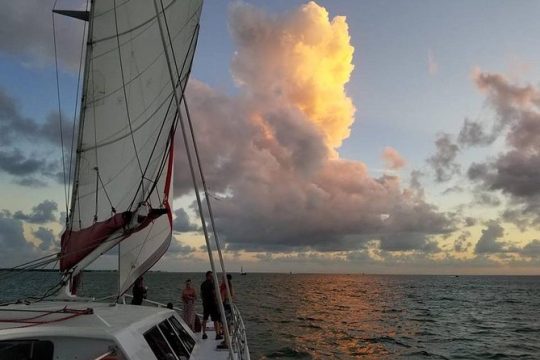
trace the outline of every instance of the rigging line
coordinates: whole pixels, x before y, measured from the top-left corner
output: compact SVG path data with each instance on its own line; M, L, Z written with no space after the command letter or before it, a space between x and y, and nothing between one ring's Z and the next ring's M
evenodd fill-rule
M56 261L56 259L50 259L48 260L44 260L40 262L28 267L15 270L8 271L4 273L0 273L0 280L5 281L5 280L19 276L23 274L26 274L31 271L47 265L52 263Z
M92 112L94 132L94 141L95 149L94 153L95 157L96 183L96 207L94 219L95 223L97 221L99 192L99 182L100 178L99 169L99 162L97 144L97 123L96 118L95 103L92 103ZM92 98L95 99L95 85L94 62L92 60L91 66L90 70L92 75Z
M193 54L194 54L197 42L199 30L199 23L197 23L193 32L188 49L185 57L184 57L181 70L179 71L173 44L171 36L169 29L167 18L165 12L163 12L163 15L167 32L168 39L172 54L172 57L175 65L175 69L177 72L177 76L179 80L179 85L181 88L183 94L186 89L182 89L181 85L182 85L180 77L184 70L187 60L190 56L190 51L195 40L195 46L193 46ZM192 55L189 68L190 70L193 61L193 57ZM200 6L194 13L194 14L198 13L201 8ZM162 7L163 9L163 2L164 1L160 0ZM191 21L193 16L187 21ZM191 71L189 70L188 73Z
M110 205L113 213L116 213L116 211L115 207L114 207L106 189L101 177L98 170L97 171L97 176L100 182L105 194L107 199L108 199Z
M96 182L95 201L95 206L94 223L96 223L98 219L98 209L99 191L99 172L98 167L93 168L96 172Z
M226 278L227 273L226 271L220 244L216 228L210 200L208 194L208 190L203 172L193 127L185 96L185 92L182 88L181 82L179 85L182 90L182 97L193 145L199 172L204 192L208 210L217 251L219 256L220 264L223 274ZM175 63L175 67L178 68L176 61L176 57L174 53L174 49L170 35L166 14L163 12L164 18L168 36L170 46L172 50L172 56ZM197 46L198 38L199 24L197 24L189 46L190 50L192 47L193 40L196 40L193 49L194 53ZM228 281L225 281L227 297L231 306L233 305L232 298ZM185 58L182 67L182 73L189 54L189 50ZM162 7L163 9L163 0L160 0ZM179 73L177 77L181 77ZM193 61L193 56L190 60Z
M55 13L52 11L53 40L54 45L55 65L56 87L57 92L58 112L59 125L61 146L62 166L63 174L64 190L66 213L68 213L68 193L66 178L66 171L65 156L64 145L62 120L61 105L60 92L59 77L58 64L57 47L56 36L55 17ZM57 0L56 0L53 6L53 11L56 6Z
M143 176L133 199L129 207L130 208L132 207L137 197L140 187L144 186L143 181L145 177L152 158L160 138L163 129L165 124L165 121L172 107L174 97L171 97L164 119L161 124L157 137L155 141L148 161L145 168ZM161 173L162 172L158 171L158 175L152 185L148 192L148 194L145 200L147 202L149 198L157 185L157 180L161 177ZM160 165L159 169L163 165ZM166 149L168 148L166 145ZM162 161L163 164L163 158Z
M75 142L75 134L77 114L79 107L79 97L81 77L83 66L85 38L84 33L88 31L87 27L87 23L85 20L83 27L83 34L81 43L78 74L77 83L76 93L75 98L75 104L72 125L72 129L71 142L69 163L68 182L67 184L68 188L68 200L66 204L66 208L71 200L70 198L72 174L73 158ZM86 9L88 12L89 6L89 0L86 0ZM69 216L69 209L66 213L66 226ZM82 108L82 101L81 106Z
M22 273L26 271L31 270L40 266L41 264L55 261L55 260L58 255L59 254L53 254L51 257L51 255L34 260L26 264L16 268L9 269L6 271L5 269L3 274L0 273L0 277L9 277L11 273L12 274L17 274Z
M116 5L116 0L114 0L114 13L115 23L116 35L118 50L120 70L123 87L123 91L126 108L126 114L131 134L132 143L133 145L135 154L141 175L144 176L136 145L132 127L128 102L127 94L125 86L125 81L123 68L123 64L120 45L118 23ZM144 198L144 187L143 190L142 188Z
M55 254L51 254L32 260L25 263L23 263L11 268L12 269L17 269L33 263L36 262L40 261L47 258L56 256L59 254L57 253L53 253Z
M190 51L188 51L185 56L182 65L182 69L179 74L177 69L178 78L179 77L177 85L173 89L173 96L176 96L176 88L180 86L181 92L181 99L185 98L184 97L185 89L182 85L182 80L186 78L186 83L191 71L189 70L184 77L180 78L180 74L182 74L184 70L187 60L190 56ZM160 177L165 167L166 161L168 154L164 154L160 168L156 177L156 180L154 184L151 188L149 193L150 195L157 185L157 181ZM174 49L172 43L165 16L165 23L167 27L168 38L173 54L173 59L177 68L176 57L174 53ZM198 34L199 24L197 24L193 33L188 49L191 49L194 41ZM173 136L176 132L178 122L178 116L179 115L175 114L174 122L171 127L172 132ZM174 135L171 139L173 140L169 139L166 148L168 149L171 144L171 141L174 141ZM194 60L192 56L190 66ZM200 6L195 13L197 13L201 8ZM193 17L193 14L189 19L190 21ZM169 106L170 107L172 103L173 97ZM177 108L176 112L180 111ZM193 54L195 50L193 47ZM167 113L170 111L167 109ZM196 45L196 39L195 42Z
M184 94L184 101L183 101L187 119L190 131L195 154L201 180L203 187L204 193L213 233L220 262L221 267L225 278L226 279L227 273L226 271L220 244L219 237L217 231L214 217L208 190L200 158L194 129L192 123L190 114L186 99ZM233 300L229 285L227 280L224 280L226 287L227 296L231 307L233 306Z
M154 5L157 17L161 37L166 55L167 64L172 88L173 88L175 100L183 137L191 175L197 201L202 226L210 262L213 273L214 281L214 286L221 316L226 343L228 346L230 359L234 359L233 349L223 303L221 295L212 252L210 246L209 237L197 183L193 165L193 161L186 132L186 129L180 109L181 101L178 97L176 90L175 82L172 69L172 65L168 54L166 41L164 35L163 28L160 19L157 0L154 0Z

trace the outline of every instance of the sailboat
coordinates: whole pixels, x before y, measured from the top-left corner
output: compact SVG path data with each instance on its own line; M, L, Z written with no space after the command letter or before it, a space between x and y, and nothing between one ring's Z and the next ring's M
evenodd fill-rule
M227 320L218 286L217 273L197 180L202 178L203 192L207 192L185 95L198 37L202 0L92 0L85 11L52 10L56 13L84 21L87 36L75 162L69 211L61 241L61 250L52 261L58 260L62 280L42 296L0 307L0 359L80 359L111 360L250 359L244 324L237 307L233 304L227 282L227 296L232 306L232 316ZM187 325L175 310L148 300L141 306L128 304L127 293L134 282L154 265L165 253L171 241L173 220L171 207L174 155L174 140L177 133L182 135L193 181L214 280L225 336L223 345L212 337L213 328L208 331L209 339L204 340ZM113 248L118 248L118 286L116 292L100 302L77 296L79 279L84 269ZM205 197L222 272L226 275L209 199Z
M241 266L241 273L240 271L241 275L247 275L247 274L245 271L244 273L243 266Z

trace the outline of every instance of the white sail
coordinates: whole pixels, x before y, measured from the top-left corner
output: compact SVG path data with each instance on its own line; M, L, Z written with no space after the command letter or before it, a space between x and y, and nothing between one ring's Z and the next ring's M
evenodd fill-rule
M95 0L90 14L90 32L87 56L83 104L80 123L74 186L68 234L64 240L68 249L77 232L85 235L72 250L84 253L84 259L72 259L65 267L71 268L77 264L82 267L96 258L103 252L120 243L119 265L120 277L120 293L124 292L138 276L150 268L165 252L170 242L172 217L167 199L171 198L172 146L177 112L167 60L171 61L176 89L179 99L187 83L196 43L202 0ZM84 248L87 243L91 251L87 254ZM90 245L86 237L93 237Z

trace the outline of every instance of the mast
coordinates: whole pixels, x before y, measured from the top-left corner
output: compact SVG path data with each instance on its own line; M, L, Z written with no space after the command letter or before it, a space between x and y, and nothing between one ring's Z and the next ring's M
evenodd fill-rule
M70 208L68 216L68 220L67 229L71 230L76 202L76 198L78 193L79 181L78 177L80 168L80 162L82 143L82 138L84 126L85 112L85 102L87 94L89 68L92 51L92 40L94 0L90 0L90 8L88 11L87 19L88 23L86 48L85 57L85 62L83 72L83 77L81 101L77 141L75 165L73 181L73 185ZM64 12L59 12L61 14L67 14Z
M73 224L73 217L76 201L76 196L78 192L78 187L79 183L78 176L80 164L80 152L82 140L83 127L85 115L85 102L88 84L89 69L92 47L92 33L94 0L89 1L90 8L84 11L58 10L54 9L53 12L62 15L74 18L88 22L86 41L85 61L83 71L83 79L82 86L81 103L79 111L79 122L77 138L76 153L71 202L66 223L66 232L71 232ZM64 272L64 281L68 280L65 285L65 292L69 297L76 289L76 280L71 276L68 277L69 270Z

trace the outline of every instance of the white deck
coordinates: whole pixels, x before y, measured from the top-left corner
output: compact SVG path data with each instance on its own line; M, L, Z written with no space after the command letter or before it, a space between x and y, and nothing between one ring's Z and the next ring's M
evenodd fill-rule
M83 348L85 358L93 359L104 353L112 346L116 346L123 354L122 359L129 360L156 359L145 339L142 335L157 324L172 316L176 317L197 342L189 359L228 359L229 351L216 348L223 340L216 340L212 322L208 322L207 331L208 339L202 340L202 333L192 333L175 311L166 308L120 304L112 304L92 302L44 302L29 305L19 304L0 308L0 341L19 339L27 339L50 340L55 343L55 359L72 359L74 355L80 356ZM81 315L72 318L64 319L72 313L50 313L64 308L76 310L92 309L93 313ZM33 324L28 321L56 321L43 324ZM26 322L4 322L8 320L26 320Z

